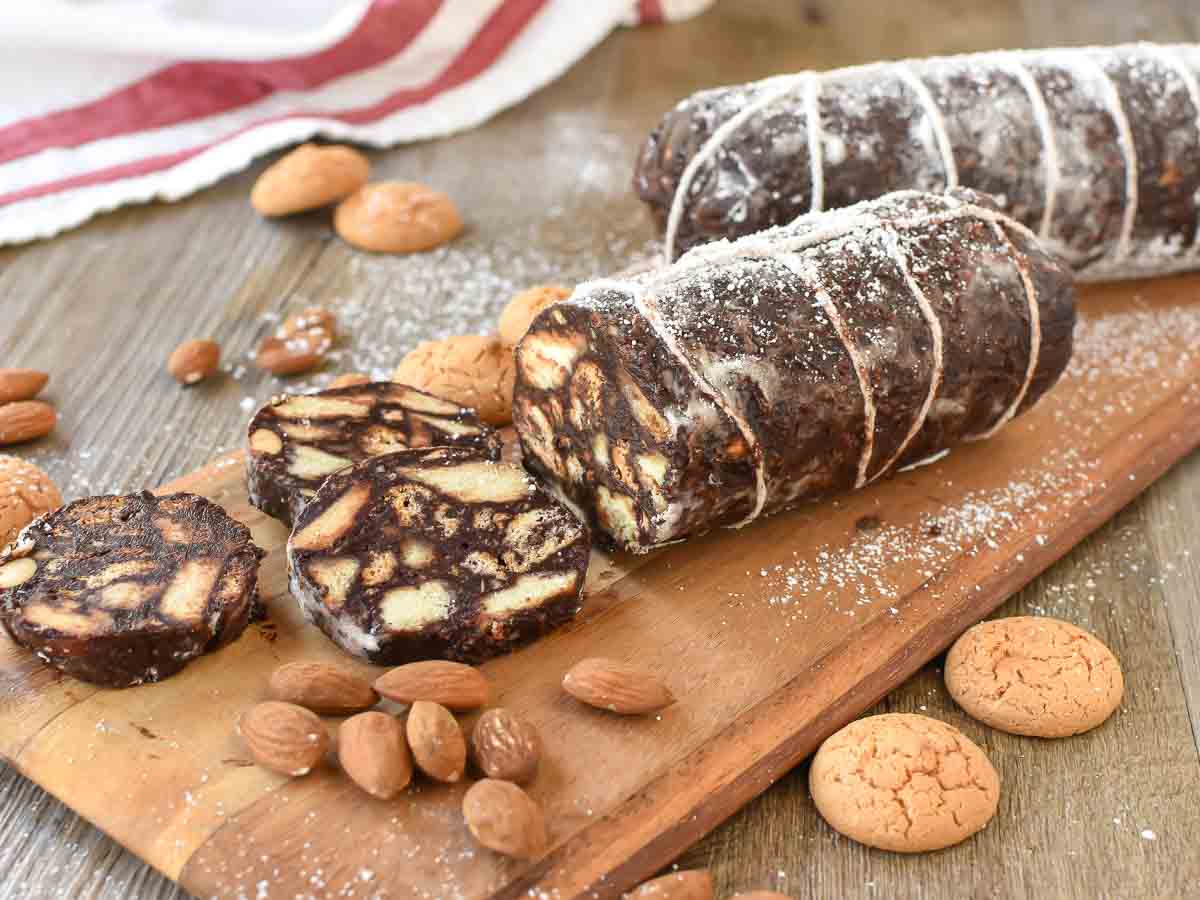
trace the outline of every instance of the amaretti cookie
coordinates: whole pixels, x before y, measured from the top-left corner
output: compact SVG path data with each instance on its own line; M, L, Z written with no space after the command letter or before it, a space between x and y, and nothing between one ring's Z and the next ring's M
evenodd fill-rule
M985 753L957 729L937 720L915 714L885 714L856 720L827 739L815 755L810 771L810 788L815 805L826 822L838 832L868 846L905 853L935 850L959 843L985 827L998 809L1000 781Z
M1051 738L1071 736L1099 726L1115 711L1123 696L1123 675L1115 655L1098 638L1070 623L1053 618L1023 616L982 622L965 632L952 647L946 659L945 682L950 695L972 717L999 730L1015 734Z
M51 665L75 677L106 686L121 687L160 680L182 669L188 662L239 637L256 609L258 564L263 552L252 542L249 530L207 499L186 492L159 497L145 492L131 495L91 497L74 502L34 522L0 552L0 619L12 638Z
M578 610L589 554L588 530L565 506L544 492L520 466L495 462L468 448L432 448L397 452L358 463L329 477L298 517L287 550L291 589L307 617L344 650L378 664L394 665L420 659L441 658L471 662L483 660L538 637L572 618Z
M473 411L401 383L375 382L301 395L278 395L256 412L248 427L247 483L250 500L258 508L290 525L300 510L330 474L353 463L398 450L436 446L465 446L488 458L499 459L502 446L499 436L480 421Z

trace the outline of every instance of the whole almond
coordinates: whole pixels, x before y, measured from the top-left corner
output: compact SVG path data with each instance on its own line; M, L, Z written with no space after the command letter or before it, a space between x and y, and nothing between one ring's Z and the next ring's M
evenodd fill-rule
M292 375L306 372L314 368L322 362L324 350L322 345L326 343L324 332L320 332L315 336L307 332L285 338L268 336L259 345L255 359L256 367L276 375Z
M399 703L410 703L421 700L431 701L456 711L476 709L486 704L489 696L489 685L481 671L465 664L441 660L430 660L406 664L393 669L376 679L373 687L382 696Z
M0 368L0 404L31 400L43 389L49 378L47 373L31 369L13 368Z
M0 445L8 445L30 441L48 435L54 428L58 418L53 407L43 401L19 401L0 405Z
M472 748L474 761L481 771L490 778L522 783L532 779L536 773L541 754L541 743L539 735L531 723L509 710L502 708L494 708L485 711L478 719L472 731Z
M370 376L360 373L345 373L338 376L331 381L329 385L329 389L360 386L371 382Z
M545 852L548 840L543 812L538 804L520 787L508 781L484 779L472 785L463 798L463 815L470 832L481 845L504 855L520 859L535 859Z
M197 383L211 376L218 370L220 358L220 347L215 341L203 339L188 340L180 345L171 353L167 363L167 370L180 384L189 385Z
M456 782L461 779L465 769L467 752L465 739L458 723L448 709L436 703L425 701L417 701L410 707L406 727L408 742L415 764L428 776L442 782Z
M457 236L464 229L457 207L446 194L413 182L381 182L364 186L341 202L334 211L334 227L339 236L349 244L368 251L387 253L408 253L428 250L447 242Z
M343 722L338 731L338 756L343 769L351 779L370 795L383 799L391 799L408 785L412 776L412 761L405 735L404 726L393 716L377 711L369 711L355 715Z
M314 713L297 705L276 701L266 701L255 705L242 715L238 724L238 731L255 762L273 771L292 776L305 775L322 759L328 747L328 735L322 722Z
M741 892L734 895L730 900L793 900L787 895L773 891L761 890L762 891Z
M626 715L638 715L656 712L674 703L676 698L656 675L621 661L605 658L589 658L579 662L564 676L562 684L565 691L582 702L595 707Z
M375 690L363 679L341 667L321 662L293 662L282 665L271 674L268 687L272 699L296 704L322 715L338 716L356 713L370 708L378 702L379 697Z
M712 900L714 894L711 874L705 870L688 870L673 873L649 880L625 895L626 900L687 900Z

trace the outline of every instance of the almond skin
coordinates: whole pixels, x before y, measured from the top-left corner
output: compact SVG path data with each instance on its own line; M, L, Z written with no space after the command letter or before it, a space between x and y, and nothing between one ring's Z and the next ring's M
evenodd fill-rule
M167 362L167 371L180 383L186 385L195 384L213 375L218 370L220 358L220 347L215 341L198 339L184 342L173 351Z
M337 336L337 320L335 314L323 307L311 307L291 315L280 326L277 336L287 338L315 330L326 333L331 343Z
M449 783L457 782L461 779L465 769L467 753L466 743L460 727L448 709L436 703L425 701L417 701L411 706L406 725L408 743L417 766L427 775L436 780Z
M711 874L705 870L689 870L669 874L648 881L623 896L628 900L690 900L712 900L714 894Z
M441 660L431 660L407 664L393 669L376 679L374 686L380 695L398 703L411 703L422 700L434 702L452 710L461 711L476 709L486 704L489 696L489 686L487 680L479 670L465 664Z
M322 759L328 748L328 735L322 722L314 713L297 705L276 701L265 701L256 705L243 714L238 724L238 731L252 757L260 766L290 776L306 775Z
M8 445L26 442L45 436L53 430L57 421L57 415L53 407L43 401L20 401L0 405L0 445Z
M392 799L409 784L413 772L412 761L405 734L404 726L393 716L377 711L369 711L355 715L343 722L338 731L338 756L343 769L351 779L370 795L381 799Z
M340 716L361 712L370 708L378 702L379 696L365 680L338 666L317 662L292 662L279 667L272 673L269 683L269 693L272 699L296 704L321 715Z
M640 715L656 712L674 703L676 698L656 675L627 663L607 658L589 658L579 662L564 676L562 684L565 691L582 702L591 706L625 715Z
M276 375L293 375L309 371L319 365L323 359L323 345L327 345L327 337L323 331L316 330L316 335L308 332L284 338L272 336L265 338L259 345L255 359L256 367Z
M31 369L11 368L0 368L0 404L31 400L42 390L48 381L49 375L43 372Z
M520 859L535 859L545 852L548 840L543 812L538 804L518 786L510 782L492 779L483 779L472 785L463 798L463 815L469 830L481 845L504 855Z
M522 783L531 780L536 773L541 754L541 740L533 725L512 711L502 708L494 708L486 711L479 717L472 731L472 745L473 757L478 768L490 778Z

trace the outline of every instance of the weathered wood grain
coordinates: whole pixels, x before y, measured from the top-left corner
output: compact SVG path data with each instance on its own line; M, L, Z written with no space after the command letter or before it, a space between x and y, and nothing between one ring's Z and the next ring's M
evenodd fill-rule
M696 88L804 66L835 66L877 58L1002 47L1149 39L1196 39L1200 13L1183 0L1078 2L1063 0L923 0L887 6L865 0L787 2L728 0L694 23L614 35L562 81L477 132L431 145L376 156L382 171L452 186L477 227L462 251L440 261L458 279L431 278L427 269L341 254L320 216L272 228L257 222L244 202L251 175L235 178L182 204L123 211L54 241L0 253L0 361L54 371L50 393L64 415L58 436L18 452L48 466L69 495L162 483L232 446L244 417L239 401L271 391L272 381L249 374L183 392L160 369L177 340L213 332L225 343L227 359L239 358L270 325L259 314L299 308L310 297L344 302L354 311L355 333L344 367L383 366L415 339L488 323L511 286L594 274L641 248L651 233L626 187L634 142L675 99ZM1193 458L1173 472L1119 520L1155 552L1146 567L1131 575L1119 530L1108 528L1022 594L1016 608L1070 616L1101 604L1132 577L1146 589L1121 601L1138 609L1165 604L1166 616L1128 618L1115 646L1122 659L1174 661L1155 683L1139 678L1150 705L1127 705L1119 715L1121 741L1080 739L1062 744L1065 763L1047 771L1066 780L1050 801L1045 783L1006 783L1022 825L1019 844L982 835L967 850L902 861L839 842L816 820L798 769L703 844L687 861L713 860L722 890L778 883L798 895L937 897L1016 895L1102 896L1115 867L1136 869L1121 896L1167 896L1196 873L1172 837L1196 832L1197 805L1177 767L1194 765L1185 746L1161 773L1142 770L1141 748L1178 749L1186 727L1184 691L1192 697L1193 722L1200 722L1196 562L1190 558L1200 466ZM6 767L0 779L0 897L176 897L177 889ZM931 675L922 674L891 695L892 704L952 717L955 709ZM1107 844L1087 840L1090 825L1121 816L1115 805L1157 828L1157 841L1123 839ZM1066 792L1083 774L1115 771L1124 777ZM1020 741L1009 751L1020 766L1044 765ZM499 159L481 180L480 160ZM1148 871L1162 879L1143 892Z

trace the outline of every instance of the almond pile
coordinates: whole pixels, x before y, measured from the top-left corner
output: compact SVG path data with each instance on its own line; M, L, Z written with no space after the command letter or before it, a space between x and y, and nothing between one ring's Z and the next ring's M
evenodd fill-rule
M514 296L502 312L496 335L465 335L421 343L401 360L392 376L394 381L424 390L446 400L475 409L482 420L492 425L502 426L512 423L512 396L515 377L514 349L533 321L541 312L571 295L567 288L556 285L545 285L531 288Z
M46 385L49 377L46 373L31 369L5 368L0 370L0 446L11 445L31 441L49 434L55 427L57 420L55 409L48 403L34 399Z
M454 713L475 711L489 702L490 688L481 671L460 663L435 660L402 665L383 674L372 684L347 669L321 662L292 662L279 667L269 678L269 699L250 708L239 720L238 733L254 761L266 769L294 777L305 775L323 761L331 744L328 730L319 716L349 716L335 729L339 767L366 793L385 800L394 798L409 785L415 769L436 782L457 783L465 777L469 757L486 777L472 785L463 798L463 813L467 827L481 845L514 858L533 859L543 854L549 841L540 805L516 783L527 783L537 771L542 746L535 727L511 710L496 708L483 712L472 731L471 748ZM409 707L403 719L374 707L381 697Z

